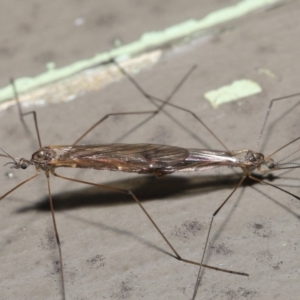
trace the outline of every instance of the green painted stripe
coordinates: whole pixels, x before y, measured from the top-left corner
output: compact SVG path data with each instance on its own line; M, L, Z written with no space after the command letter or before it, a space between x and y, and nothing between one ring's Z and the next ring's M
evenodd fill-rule
M54 68L55 64L53 63L48 64L48 71L35 77L20 78L16 80L17 89L20 94L61 79L66 78L85 69L101 64L120 57L130 57L144 52L149 48L153 49L165 44L185 37L202 30L207 30L211 27L230 20L241 17L254 10L264 6L273 4L282 0L261 0L257 1L253 0L243 0L236 4L210 13L200 20L189 20L179 24L170 27L162 31L151 32L143 34L140 39L134 42L97 55L90 59L80 61L59 69ZM0 103L12 98L13 98L13 94L11 86L9 85L0 89Z
M261 92L262 90L261 86L260 85L253 81L245 79L241 79L241 80L234 81L232 84L224 86L216 90L213 90L208 92L204 94L204 96L211 104L214 108L217 108L221 104L229 102L238 100Z

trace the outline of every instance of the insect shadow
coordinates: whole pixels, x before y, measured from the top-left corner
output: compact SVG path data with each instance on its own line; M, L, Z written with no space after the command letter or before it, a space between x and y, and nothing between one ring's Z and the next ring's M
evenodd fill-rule
M152 176L137 176L130 179L107 182L109 186L123 187L130 190L139 198L140 202L156 201L170 199L183 201L184 197L188 195L193 196L200 196L199 201L201 204L201 195L217 190L232 190L238 183L240 179L240 174L230 174L228 175L212 175L206 176L202 175L184 176L172 176L159 178ZM55 203L55 211L60 211L76 209L83 207L100 207L122 205L135 205L130 198L126 199L123 194L113 191L107 191L94 187L86 187L75 191L61 192L52 195ZM48 197L46 197L30 205L17 210L16 213L22 213L34 210L43 212L49 212L50 210ZM266 176L258 175L258 178L272 182L279 177L269 174ZM257 185L257 182L250 180L244 180L242 187L248 187Z

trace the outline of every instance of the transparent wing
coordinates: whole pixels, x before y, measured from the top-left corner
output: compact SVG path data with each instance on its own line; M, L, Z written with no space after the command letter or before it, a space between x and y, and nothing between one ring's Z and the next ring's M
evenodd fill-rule
M51 146L49 147L61 154L57 156L56 166L68 166L83 168L92 168L102 170L115 170L127 172L133 172L145 174L153 174L160 176L180 171L194 171L211 168L218 166L231 164L235 158L229 153L224 151L193 149L188 149L172 146L152 144L108 144L106 145Z

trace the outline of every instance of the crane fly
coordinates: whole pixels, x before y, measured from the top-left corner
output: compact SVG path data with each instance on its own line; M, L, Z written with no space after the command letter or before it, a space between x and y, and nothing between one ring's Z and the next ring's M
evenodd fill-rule
M39 175L41 171L45 172L47 180L49 199L55 234L59 251L59 261L61 277L63 298L66 298L62 251L55 216L49 178L50 174L63 179L127 194L137 203L172 251L174 257L187 263L236 275L248 276L247 273L220 268L203 263L212 224L211 221L201 262L194 261L181 257L174 247L169 241L132 191L116 188L63 176L56 173L56 169L60 167L69 168L86 168L100 170L118 171L156 176L159 177L175 173L200 171L222 166L235 167L242 169L243 173L239 183L218 209L213 217L218 213L238 187L242 184L246 177L272 186L291 195L299 200L298 197L274 185L265 182L253 176L251 172L255 170L265 174L277 170L285 169L284 164L278 164L271 158L274 154L298 140L300 137L283 146L272 154L266 157L261 153L249 150L243 150L231 151L217 138L226 150L216 150L187 148L165 145L144 143L132 144L115 143L100 145L96 144L86 145L78 145L82 138L111 115L138 114L156 114L168 105L180 109L184 109L169 102L175 92L189 75L189 72L170 96L164 101L144 93L147 98L160 103L157 110L152 111L117 113L107 115L92 126L78 139L71 145L51 145L42 147L35 113L33 112L40 149L33 153L31 159L16 159L7 153L0 155L11 158L12 169L26 169L30 166L36 166L36 174L16 186L2 196L0 201L16 189ZM214 133L196 116L197 120L212 134L216 137ZM19 112L22 117L25 113ZM289 169L294 167L285 167Z

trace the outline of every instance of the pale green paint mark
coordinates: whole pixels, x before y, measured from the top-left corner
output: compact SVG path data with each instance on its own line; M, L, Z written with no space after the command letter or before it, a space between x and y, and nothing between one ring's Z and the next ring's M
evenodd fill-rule
M160 47L162 45L185 37L201 30L207 30L211 27L230 20L241 17L254 10L264 6L273 4L281 0L261 0L257 1L251 0L243 0L235 5L224 8L208 14L202 20L190 20L170 27L162 31L151 32L143 34L140 39L134 42L97 55L90 59L80 61L59 69L54 69L55 63L52 63L46 72L35 77L29 77L21 78L16 80L17 89L20 94L40 86L45 85L50 83L70 76L81 71L103 63L119 57L130 57L146 51L148 49ZM9 85L0 90L0 102L13 98L12 88Z
M262 89L256 82L250 80L244 79L235 81L230 85L224 86L216 90L213 90L205 93L204 96L211 104L212 106L216 108L221 104L228 102L235 101L240 99L246 97L259 93L263 90Z
M270 78L278 81L280 80L280 77L270 70L269 69L261 68L257 71L259 71L259 73L264 74Z

